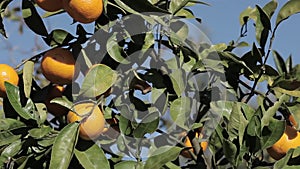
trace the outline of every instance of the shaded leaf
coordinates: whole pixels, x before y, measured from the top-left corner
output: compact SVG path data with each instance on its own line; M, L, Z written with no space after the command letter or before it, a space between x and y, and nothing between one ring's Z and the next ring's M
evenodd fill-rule
M256 26L256 38L263 50L265 48L265 44L266 44L268 38L269 32L271 29L271 25L270 20L266 13L257 5L256 6L258 12L257 13Z
M22 15L27 26L34 32L39 35L44 36L46 37L48 34L47 30L42 20L32 2L28 0L22 0Z
M275 120L277 119L272 118L271 120L270 118L269 124L268 126L264 126L262 132L262 149L265 149L273 145L280 139L284 132L285 128L285 121Z
M136 139L137 138L141 138L147 133L153 133L157 128L160 120L158 112L148 114L146 117L145 116L142 120L134 130L133 133Z
M224 154L226 158L230 163L234 165L235 163L236 158L237 148L235 144L228 140L224 140L223 144L223 148Z
M273 50L273 56L275 64L276 67L279 73L280 74L287 73L287 69L283 58L282 57L277 51Z

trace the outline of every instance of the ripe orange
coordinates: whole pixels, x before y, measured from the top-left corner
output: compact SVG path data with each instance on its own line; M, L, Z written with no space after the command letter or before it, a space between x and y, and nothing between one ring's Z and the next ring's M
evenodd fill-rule
M75 61L71 52L65 49L61 48L54 48L45 53L45 54L41 62L41 67L43 75L50 81L53 83L61 85L68 84L72 83L73 78L77 77L79 72L75 70Z
M101 110L100 109L97 105L91 102L88 102L84 103L80 103L75 105L73 109L76 112L70 111L69 112L67 116L67 121L70 123L77 121L80 121L81 125L80 123L79 135L82 139L87 140L91 140L97 138L103 132L104 128L105 120Z
M278 160L285 156L288 150L292 148L298 148L296 147L300 146L300 135L298 131L292 127L287 125L284 133L278 141L271 147L267 149L268 152L270 156L276 160Z
M60 116L64 115L68 113L68 109L65 107L61 105L54 103L50 103L51 100L58 97L62 97L63 95L63 91L66 89L62 86L58 85L55 85L51 86L48 92L47 99L46 97L45 104L46 105L48 112L49 112L55 116Z
M75 20L82 23L90 23L96 20L101 14L103 10L103 1L101 0L63 0L63 6L66 12Z
M185 147L190 147L191 149L190 151L194 152L194 149L192 148L193 146L190 139L188 138L190 137L186 137L185 141L184 143ZM206 141L204 141L200 143L200 147L201 147L203 151L206 151L208 146L208 142ZM191 158L191 155L188 150L183 150L181 153L181 155L187 158ZM195 135L196 138L203 137L201 133L196 132Z
M6 64L0 64L0 97L6 97L6 89L4 83L6 81L14 85L18 85L19 79L18 75L14 69L10 66Z
M37 5L44 10L50 12L59 11L57 10L63 9L62 0L35 0Z

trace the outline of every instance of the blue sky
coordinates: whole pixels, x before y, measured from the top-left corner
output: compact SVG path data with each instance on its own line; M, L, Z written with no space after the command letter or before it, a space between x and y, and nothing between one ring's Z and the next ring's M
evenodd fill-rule
M227 43L232 40L236 40L238 38L240 29L239 18L240 13L249 6L254 7L256 3L261 6L261 7L270 0L206 0L211 6L198 5L192 8L195 14L202 19L202 28L207 34L212 43ZM19 23L4 20L8 37L8 39L0 38L0 62L9 64L15 67L22 59L27 58L41 51L42 50L34 50L35 43L40 45L44 51L48 47L39 36L35 36L27 27L26 25L23 25L24 30L23 34L18 34L18 29ZM280 25L276 35L273 48L275 49L286 58L291 54L293 55L294 63L295 64L299 63L300 45L299 47L300 36L298 32L300 29L300 14L291 17ZM54 29L65 29L73 33L75 32L76 26L71 24L73 20L65 14L63 14L44 20L49 32ZM251 44L254 40L255 36L254 32L254 27L249 23L249 32L247 37L242 39L243 40L248 42ZM15 1L8 6L11 8L20 4L20 1ZM234 51L240 54L244 53L244 52L249 49L245 48ZM86 25L86 29L92 32L92 24ZM279 8L285 3L281 1L279 3ZM38 11L43 15L43 10ZM270 62L272 63L272 58L269 58ZM276 16L276 14L273 19L273 23Z

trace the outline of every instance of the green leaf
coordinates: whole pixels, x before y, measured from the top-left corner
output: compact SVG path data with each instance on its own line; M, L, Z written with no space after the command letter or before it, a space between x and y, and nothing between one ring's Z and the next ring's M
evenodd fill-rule
M249 121L247 128L247 130L246 130L248 135L251 136L255 137L256 136L260 136L261 134L261 121L262 111L260 107L256 110L256 112L255 113Z
M223 151L226 158L233 166L235 164L237 149L236 145L230 141L225 139L223 143Z
M93 144L93 146L89 147L87 150L83 151L76 149L75 150L75 155L76 157L79 161L82 166L87 169L100 169L98 168L105 169L110 169L109 163L102 149L97 144Z
M167 163L176 159L181 151L182 149L182 148L171 146L164 146L157 149L151 154L150 155L148 159L146 160L145 164L144 169L149 169L160 168Z
M29 135L34 138L36 139L40 139L49 134L52 129L50 126L43 126L40 128L34 128L28 131Z
M119 118L119 125L121 133L123 133L125 135L129 135L132 131L131 123L130 123L129 119L125 118L127 117L121 116Z
M173 86L174 89L177 95L177 96L181 96L185 90L186 86L185 80L186 78L185 72L183 70L179 69L175 69L175 71L174 69L170 75L170 78L172 82Z
M22 122L18 120L9 118L4 118L6 119L0 119L0 131L8 131L17 129L22 128L27 126Z
M75 37L68 32L64 30L60 29L56 29L54 30L45 38L44 39L47 44L52 47L60 46L64 46L70 44L68 43L74 39L74 38Z
M271 29L271 25L270 20L266 13L257 5L256 4L257 11L256 28L256 38L263 50L265 48L265 44L266 44L268 38L269 32Z
M188 119L191 112L191 102L190 98L186 97L182 97L173 101L170 106L170 115L172 120L179 126L185 129L187 129L187 125L186 123Z
M3 19L1 15L0 18L0 32L6 39L7 37L5 29L3 22Z
M36 117L35 118L40 126L42 124L47 120L47 109L45 104L43 103L36 103L35 105L37 109L37 111L34 111Z
M117 79L117 73L114 71L109 67L103 64L97 64L91 68L84 79L82 86L82 87L80 90L79 94L84 96L87 97L95 97L100 95L107 91L116 81Z
M285 20L292 15L300 12L300 1L298 0L291 0L289 1L283 5L283 6L280 10L277 16L276 22L276 26L278 26L281 22Z
M294 151L294 149L290 149L285 156L274 164L274 169L284 169L282 168L287 167L288 162L292 155Z
M290 98L286 95L281 95L283 96L280 96L279 100L275 102L273 106L268 109L264 114L261 120L261 124L262 128L262 130L264 126L268 126L270 121L273 117L282 104L288 100Z
M13 85L8 82L5 82L5 85L8 99L12 106L19 115L23 118L27 120L29 119L33 119L33 118L32 114L28 112L24 109L23 108L20 102L19 87Z
M257 10L254 8L254 9L250 7L248 7L248 8L241 12L240 14L239 21L240 21L240 25L243 25L247 23L252 13L255 13L253 12Z
M273 16L274 12L276 9L278 5L278 2L275 0L273 0L268 3L263 7L263 12L264 10L266 14L269 18L270 20L272 16Z
M116 35L117 37L117 32L116 32L107 40L107 44L106 47L107 51L111 58L120 63L125 64L129 64L130 62L123 57L122 54L123 50L118 44L117 38Z
M8 131L2 131L4 132L0 132L0 146L6 145L12 143L21 138L21 135L15 135L12 133Z
M273 56L275 64L276 67L280 75L284 73L287 73L287 69L283 58L282 57L277 51L273 50Z
M55 103L63 106L69 109L71 109L73 105L73 102L69 101L67 97L65 96L61 97L58 97L51 100L50 103Z
M57 136L54 143L52 148L50 164L49 168L52 169L67 169L71 161L78 138L79 130L79 123L75 122L76 123L71 123L64 127Z
M157 128L160 120L158 111L147 115L142 120L134 130L133 133L136 139L137 138L141 138L147 133L153 133Z
M30 97L31 91L32 81L34 69L34 62L32 61L27 61L24 65L23 71L23 75L24 89L25 96L28 98Z
M228 129L229 139L233 139L237 137L243 138L244 134L244 132L248 123L248 122L245 118L242 111L241 104L239 103L234 103L236 104L232 105L232 110L230 116L230 118L228 124ZM242 143L241 141L240 143Z
M261 145L262 145L261 149L265 149L273 145L280 139L284 132L285 128L285 121L279 120L277 120L273 118L271 120L270 118L269 125L264 127L263 126L262 135L262 141Z
M274 87L273 90L280 93L285 94L296 97L300 97L300 91L296 90L291 90L280 87Z
M25 22L28 27L35 33L42 36L48 36L48 33L46 28L42 20L32 2L28 0L22 0L22 14Z
M293 63L291 55L287 58L287 59L285 63L286 65L287 73L291 73L291 72L293 68Z
M2 151L1 156L6 158L10 158L15 156L20 151L22 147L22 143L21 140L18 140L14 142L8 146Z
M120 162L115 165L114 166L115 169L141 169L143 168L143 164L135 161L123 161L121 162Z

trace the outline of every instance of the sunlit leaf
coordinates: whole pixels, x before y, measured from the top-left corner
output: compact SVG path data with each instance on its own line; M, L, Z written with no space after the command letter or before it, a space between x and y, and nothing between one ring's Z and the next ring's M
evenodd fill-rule
M73 156L76 143L77 143L79 130L79 123L74 122L76 123L71 123L64 127L57 136L54 143L52 148L50 164L49 168L52 169L67 169L70 163Z
M23 75L24 89L25 96L28 98L30 97L31 91L32 81L34 69L34 62L32 61L27 61L24 65L23 71Z
M300 1L298 0L291 0L287 2L286 2L280 10L277 16L276 23L277 26L283 21L285 20L292 15L300 12Z
M271 1L264 6L263 9L265 13L266 13L269 18L271 18L273 15L278 5L278 2L275 0L273 0Z
M189 118L189 116L191 112L191 102L190 98L186 97L182 97L173 101L170 106L170 111L171 119L179 126L183 128L187 128L186 123Z
M161 167L170 161L171 161L175 160L178 156L182 148L171 146L163 146L154 151L149 157L146 161L144 168L144 169L148 169L159 168Z
M98 168L105 169L110 169L109 163L102 149L96 144L93 145L86 150L82 151L82 150L75 149L75 155L77 159L78 159L80 163L84 168L93 169L100 169Z
M79 94L88 97L95 97L100 95L107 91L116 81L117 79L117 73L114 71L109 67L103 64L96 64L98 65L94 65L89 71L85 77L81 88Z
M123 57L122 54L123 49L119 46L117 40L116 35L117 37L117 32L116 32L108 39L106 47L108 53L112 59L113 59L118 62L124 64L129 64L130 62Z
M47 126L43 126L40 128L35 128L28 131L29 135L34 138L37 139L38 139L42 138L48 134L49 134L49 133L52 129L51 127Z
M289 97L286 95L282 95L279 99L279 100L275 102L273 106L268 109L264 114L261 120L261 123L262 127L267 126L269 126L269 123L270 121L273 117L282 104L287 101Z
M31 113L26 111L22 106L20 102L19 88L18 87L11 84L7 82L5 82L6 92L7 92L7 96L11 104L18 114L22 117L27 120L30 119L34 118L33 117Z

